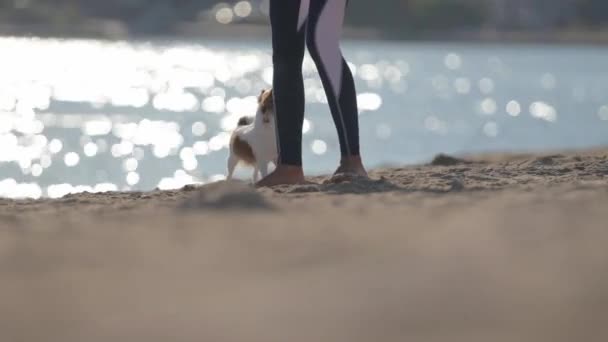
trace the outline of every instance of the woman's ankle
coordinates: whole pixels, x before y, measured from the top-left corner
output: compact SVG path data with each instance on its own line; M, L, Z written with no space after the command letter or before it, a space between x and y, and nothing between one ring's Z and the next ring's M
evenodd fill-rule
M351 173L363 176L367 176L367 172L363 164L361 156L357 155L350 156L343 156L340 161L340 164L334 174L343 173Z

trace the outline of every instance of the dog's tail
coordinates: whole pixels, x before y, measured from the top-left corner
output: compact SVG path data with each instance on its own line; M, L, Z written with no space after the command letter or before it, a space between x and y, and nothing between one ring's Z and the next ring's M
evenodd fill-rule
M237 124L237 126L245 126L249 125L253 123L253 118L246 116L244 116L240 118Z

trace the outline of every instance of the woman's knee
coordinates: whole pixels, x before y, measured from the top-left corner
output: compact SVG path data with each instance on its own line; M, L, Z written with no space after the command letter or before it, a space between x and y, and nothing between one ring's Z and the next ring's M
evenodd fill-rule
M309 29L306 36L306 46L311 55L312 59L316 59L318 55L317 41L316 34L316 30L309 28Z
M316 30L313 28L307 32L306 40L306 44L307 48L311 55L311 56L315 63L319 63L321 53L320 49L331 50L331 54L338 53L341 57L342 54L339 40L329 39L319 42L319 38L317 37Z
M276 45L273 49L272 59L274 64L277 66L292 67L296 66L301 67L304 57L304 46L301 47L297 46L286 46L276 47Z

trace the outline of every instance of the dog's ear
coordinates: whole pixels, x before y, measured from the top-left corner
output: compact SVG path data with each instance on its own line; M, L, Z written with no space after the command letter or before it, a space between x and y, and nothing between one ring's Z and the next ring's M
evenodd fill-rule
M264 92L260 95L260 108L261 106L263 112L271 111L274 109L273 96L271 89L266 91L262 91Z
M262 100L262 98L264 94L265 90L263 89L262 89L258 97L258 102L259 104Z

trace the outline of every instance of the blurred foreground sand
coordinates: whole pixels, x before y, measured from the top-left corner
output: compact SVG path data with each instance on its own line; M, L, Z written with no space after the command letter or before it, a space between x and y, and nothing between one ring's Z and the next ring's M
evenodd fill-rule
M605 341L608 337L608 149L549 155L490 155L459 159L440 157L429 165L374 170L371 181L315 178L316 185L254 190L241 183L221 183L169 192L90 194L72 195L59 200L23 201L0 200L0 341L88 342L107 341L151 342L160 341L494 341Z

